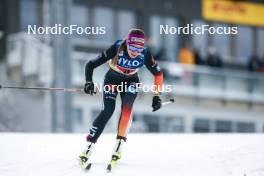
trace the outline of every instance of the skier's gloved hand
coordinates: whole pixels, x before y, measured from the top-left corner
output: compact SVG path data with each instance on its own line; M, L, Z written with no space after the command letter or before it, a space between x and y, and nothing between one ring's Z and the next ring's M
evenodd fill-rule
M162 105L160 97L157 95L156 94L153 98L152 103L153 112L159 110L160 109Z
M86 82L84 86L84 92L87 94L93 95L95 93L94 88L94 83L92 82Z

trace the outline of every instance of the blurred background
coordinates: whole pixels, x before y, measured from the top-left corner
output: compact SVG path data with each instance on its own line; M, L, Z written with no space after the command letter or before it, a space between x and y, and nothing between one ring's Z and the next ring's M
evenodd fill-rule
M152 93L139 94L134 106L133 122L131 128L131 132L179 133L244 132L257 133L264 132L264 26L263 22L264 6L264 0L191 0L187 1L183 0L70 0L0 0L0 85L55 87L77 87L82 88L85 82L84 73L85 63L107 48L115 41L124 37L132 27L142 28L147 36L147 42L155 58L163 69L165 78L165 84L174 85L172 93L163 94L163 99L174 97L176 102L163 108L156 113L151 112ZM5 132L87 132L92 122L100 111L102 102L102 95L91 96L78 93L53 92L1 89L0 94L0 131ZM27 25L48 26L53 26L61 23L64 27L74 23L82 27L91 26L106 26L106 35L39 35L27 34ZM185 26L186 24L234 27L238 27L238 35L159 35L159 25L180 26ZM116 132L120 110L120 102L118 99L115 113L107 125L105 132ZM94 71L94 82L101 83L108 68L106 63ZM153 84L153 77L147 69L141 69L140 74L141 83Z

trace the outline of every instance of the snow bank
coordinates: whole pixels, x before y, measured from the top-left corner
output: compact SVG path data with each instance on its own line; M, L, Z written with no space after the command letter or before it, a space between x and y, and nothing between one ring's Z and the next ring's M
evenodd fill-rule
M83 171L79 166L77 159L79 153L85 145L85 134L40 134L6 133L0 133L0 176L15 176L19 175L26 176L80 176L84 175L95 176L107 175L124 176L199 176L259 176L264 175L264 134L129 134L127 142L124 147L123 156L119 163L112 173L106 173L107 164L110 159L115 142L115 134L104 134L95 146L91 159L94 163L89 173Z

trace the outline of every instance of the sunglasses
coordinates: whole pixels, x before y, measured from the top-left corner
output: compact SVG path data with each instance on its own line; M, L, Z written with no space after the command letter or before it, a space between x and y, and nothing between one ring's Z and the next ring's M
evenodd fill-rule
M138 48L131 45L128 45L128 49L133 52L141 53L143 50L143 48Z

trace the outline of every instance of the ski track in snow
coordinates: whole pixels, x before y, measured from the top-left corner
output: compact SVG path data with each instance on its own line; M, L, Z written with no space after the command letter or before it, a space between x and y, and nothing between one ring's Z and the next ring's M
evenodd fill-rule
M41 134L19 133L1 133L0 136L0 176L15 176L19 175L28 176L83 176L87 175L92 176L142 176L226 176L264 176L264 134L129 134L127 142L124 146L122 158L114 169L112 173L107 173L106 168L111 156L115 143L115 134L103 134L95 146L90 160L93 164L91 170L87 172L83 171L79 165L78 160L78 155L85 145L85 134Z

